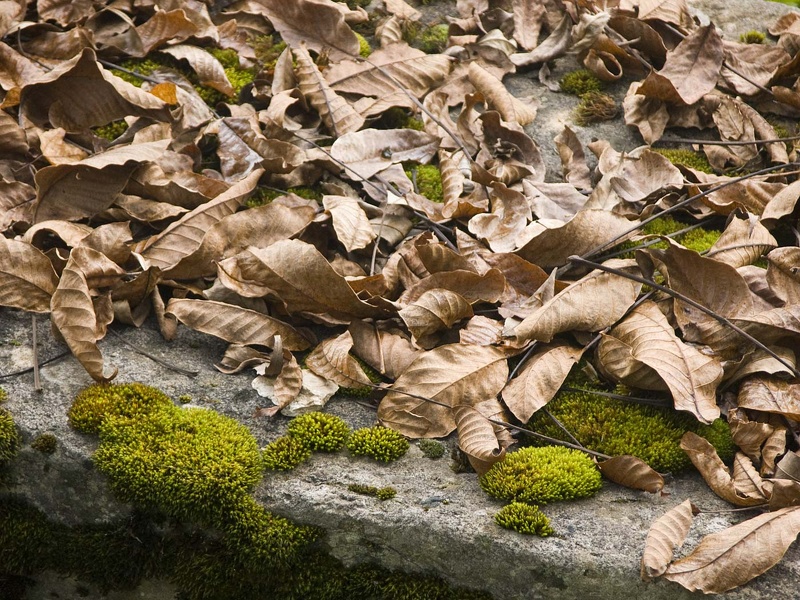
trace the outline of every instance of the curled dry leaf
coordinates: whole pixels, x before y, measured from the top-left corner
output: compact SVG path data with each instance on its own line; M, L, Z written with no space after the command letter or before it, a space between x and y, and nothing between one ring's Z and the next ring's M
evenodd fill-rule
M458 270L434 273L422 279L417 283L408 287L398 300L399 304L410 304L415 302L426 292L433 289L446 289L458 294L471 303L482 301L492 303L497 301L503 292L505 281L501 273L495 269L490 269L481 275L469 270Z
M460 295L446 289L436 288L424 292L416 301L400 310L397 314L405 323L415 340L416 340L450 327L457 322L473 315L472 308L468 301Z
M687 500L671 509L652 524L648 532L641 564L641 578L646 581L663 575L672 561L675 549L682 546L690 528L694 512L691 502Z
M51 307L51 299L58 286L59 280L48 257L35 247L25 242L13 240L0 236L0 306L7 306L33 312L49 312Z
M705 593L722 593L746 583L755 577L767 571L779 561L800 532L800 507L789 507L754 517L724 531L706 536L692 553L669 566L664 577L681 585L691 591L701 591Z
M370 386L371 382L355 358L349 354L354 342L350 333L346 331L340 335L321 342L306 358L305 362L307 367L318 375L336 383L338 386L348 388Z
M524 126L533 122L536 116L536 109L525 103L510 94L499 79L475 62L469 64L468 76L475 89L483 95L491 109L498 111L505 121L514 122Z
M373 368L390 379L394 380L402 374L411 363L421 354L421 350L416 349L408 338L398 332L386 331L374 324L359 320L355 320L350 323L349 330L353 340L353 350L355 354Z
M379 406L378 418L388 426L410 437L444 437L456 428L452 408L458 405L473 406L487 399L495 398L505 384L508 372L507 353L495 347L450 344L441 346L420 355L400 376L391 387Z
M333 144L330 150L332 158L345 164L349 168L348 175L356 180L367 179L392 165L408 161L427 163L436 153L439 143L439 139L425 132L408 129L378 130L368 129L363 131L351 132L341 136Z
M762 375L757 375L747 379L741 384L737 398L737 404L740 408L744 408L766 412L783 414L795 420L800 420L800 384L795 382Z
M270 354L265 353L249 346L238 344L229 344L225 351L222 359L214 365L216 369L225 374L232 374L237 373L247 368L254 367L258 365L271 362Z
M336 236L348 252L365 248L375 239L376 235L371 226L368 218L364 210L359 204L357 199L346 196L327 196L323 196L323 206L331 215Z
M210 87L230 97L234 95L234 91L222 65L212 54L195 46L181 44L167 47L161 50L177 59L186 60L196 74L201 85Z
M285 349L291 350L304 350L310 347L311 343L291 326L279 320L255 311L224 303L214 301L172 298L167 305L166 311L190 328L222 339L231 343L246 345L258 345L272 347L274 342L274 336L280 335Z
M563 342L557 342L539 350L529 358L517 376L510 380L502 392L503 401L516 418L526 424L535 412L546 405L556 394L574 365L584 353L582 348Z
M663 477L643 461L635 456L627 455L621 455L597 463L602 474L611 481L620 485L634 489L643 490L652 493L660 492L665 484Z
M493 425L484 415L471 406L456 406L453 410L458 436L459 447L468 457L472 466L480 476L490 469L493 464L502 460L505 455L505 449L501 447Z

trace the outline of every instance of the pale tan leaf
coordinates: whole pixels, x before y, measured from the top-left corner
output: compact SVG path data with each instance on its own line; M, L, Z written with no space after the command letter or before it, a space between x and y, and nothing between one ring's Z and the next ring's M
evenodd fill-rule
M772 492L769 501L769 505L770 511L776 511L782 508L796 506L800 505L800 482L791 480L779 480L772 481Z
M775 429L762 446L762 462L761 471L762 475L767 476L774 474L776 467L776 459L786 451L787 439L787 430L783 427L776 427Z
M202 49L195 46L178 44L160 50L180 60L186 60L198 78L200 85L210 87L230 97L234 95L234 90L221 63L211 54Z
M40 250L26 242L13 240L0 236L0 306L9 306L32 312L49 312L51 307L51 298L57 288L59 280L49 259Z
M435 288L424 292L416 301L400 310L397 315L404 321L415 340L419 339L444 329L450 328L457 322L473 315L472 307L464 297L447 289Z
M725 500L739 506L756 506L764 503L765 501L762 495L752 496L745 496L738 493L735 487L734 481L728 469L719 457L715 449L707 440L692 432L686 432L681 439L681 446L713 492ZM744 460L749 460L745 455L740 453Z
M280 335L285 349L291 350L303 350L309 348L311 343L291 326L279 320L255 311L228 304L214 301L172 298L167 305L166 312L176 318L190 328L222 339L231 343L272 347L274 343L274 336Z
M716 389L723 376L723 369L717 360L682 342L675 334L673 328L656 304L651 301L646 301L635 308L600 341L597 353L602 369L627 385L635 385L633 381L641 382L641 378L634 372L632 377L627 376L636 369L636 364L645 365L656 372L670 390L676 409L690 412L702 422L709 424L720 416L720 411L716 401ZM615 355L607 351L604 343L613 337L628 348L628 357Z
M374 369L393 380L400 376L413 361L420 355L421 351L415 348L409 339L398 332L386 331L374 324L359 320L355 320L350 323L349 330L353 339L354 353Z
M591 180L590 173L583 148L575 132L566 125L563 130L558 134L554 140L555 146L560 158L564 180L580 190L591 190L593 186Z
M664 578L678 583L690 591L701 591L705 593L722 593L744 584L774 566L783 556L800 531L800 508L788 507L754 517L723 531L706 536L690 555L675 562L667 570Z
M628 455L620 455L597 463L598 467L603 475L611 481L623 486L655 493L661 491L665 485L664 478L642 460L634 456Z
M52 165L65 164L69 164L81 161L87 157L88 153L82 148L65 140L66 131L61 127L46 131L42 131L39 135L40 145L40 149L44 158Z
M768 440L775 430L774 426L768 423L759 422L750 420L744 410L738 408L729 411L728 419L733 441L748 457L755 461L760 460L762 445Z
M535 412L547 404L556 394L574 365L582 357L583 348L562 342L558 342L539 350L528 359L515 378L509 381L501 393L505 404L519 421L527 423Z
M776 465L775 479L788 479L796 481L800 481L800 455L792 451L786 453Z
M794 420L800 420L800 383L780 379L773 377L756 375L741 383L737 399L737 404L740 408L744 408L766 412L782 414Z
M621 276L598 270L595 270L557 294L515 327L513 333L520 341L533 339L544 342L548 342L559 333L572 330L585 331L599 331L613 324L622 317L635 300L641 288L641 284ZM624 261L611 260L606 265L633 272L639 271L633 260Z
M473 406L485 400L496 397L504 385L508 372L506 354L499 348L451 344L438 347L419 356L400 376L391 387L379 406L378 417L384 424L410 437L445 437L457 427L451 408L459 405ZM420 398L430 399L445 405L435 404Z
M686 500L657 519L651 526L648 532L641 564L641 578L646 581L663 575L668 566L672 562L675 549L682 546L691 525L694 511L690 501Z
M407 129L395 129L387 130L368 129L361 131L348 133L338 138L330 148L331 157L348 166L353 171L348 171L348 176L354 180L368 179L392 165L408 161L427 163L436 153L440 139L424 132Z
M372 385L370 381L356 359L349 354L354 342L348 330L347 331L338 336L327 339L319 344L305 359L307 367L318 375L336 383L339 387L356 388Z
M281 370L275 381L274 388L274 401L277 401L276 408L280 410L286 407L298 397L303 385L303 373L295 357L288 350L284 350L284 355L285 361Z
M511 95L499 79L475 62L469 62L468 76L475 89L483 95L491 109L498 111L505 121L514 122L524 126L533 122L536 116L536 109Z
M737 452L734 458L733 469L733 483L736 494L740 497L759 499L762 503L766 503L769 499L771 487L771 482L767 482L763 480L750 459L743 453Z
M218 264L218 274L224 285L247 297L261 297L269 294L277 295L291 313L309 313L328 316L348 323L354 318L371 318L388 316L387 310L361 301L343 277L337 274L325 257L310 244L297 240L281 240L264 249L252 247Z
M258 169L206 204L201 205L176 221L160 233L148 239L141 254L154 266L167 270L177 265L180 261L194 252L199 248L205 235L211 227L236 211L245 198L249 196L257 184L263 171Z
M220 362L213 364L216 369L225 374L232 374L240 372L246 368L254 367L259 364L270 363L271 356L252 347L239 344L229 344Z
M502 460L505 455L505 449L501 447L493 426L485 416L471 406L455 406L453 412L458 433L458 442L461 450L476 462L470 461L473 465L477 464L481 467L480 471L476 469L479 476L484 474L493 464Z
M303 45L293 48L293 53L298 64L296 72L300 90L319 115L326 127L334 137L339 137L353 131L357 131L364 123L364 117L356 112L354 108L329 85L310 56L307 49ZM313 0L303 0L308 3Z
M766 277L771 291L787 304L800 304L800 271L797 267L800 263L800 247L781 247L771 251L768 256L769 264Z
M656 21L660 20L681 27L691 27L693 23L687 2L686 0L638 0L638 18L645 21Z
M325 195L323 199L323 206L331 215L336 236L348 252L365 248L376 238L366 214L359 204L357 199L346 196L333 196Z
M510 189L500 182L494 182L491 187L490 199L491 203L491 212L475 215L468 223L469 231L478 237L487 241L491 249L496 252L510 252L516 249L516 241L532 217L531 209L524 195L518 191Z
M485 345L485 346L498 345L503 341L503 326L502 322L480 315L471 318L463 328L459 332L459 340L462 344Z
M251 160L257 160L241 146L242 143L260 158L260 164L268 173L288 173L300 166L308 160L306 153L299 147L291 143L277 139L267 137L262 133L258 122L251 118L237 117L230 117L222 120L220 124L220 145L227 141L233 146L237 146L238 152L232 147L232 161L244 160L245 154Z
M490 269L481 275L472 271L460 270L438 272L429 275L407 289L398 299L399 304L410 304L415 302L427 291L439 288L449 290L458 294L471 303L480 301L492 303L497 301L503 292L505 281L501 273L495 269Z
M311 371L301 369L299 376L291 365L287 374L287 380L279 386L277 378L261 375L264 365L257 366L255 371L259 374L252 382L252 386L260 396L269 398L278 408L285 398L296 386L296 377L301 377L301 387L295 398L287 405L274 411L270 409L262 409L256 414L265 415L274 415L279 409L285 416L292 417L307 412L321 409L338 390L339 386L333 382L317 375ZM281 392L280 400L276 388ZM286 390L280 389L285 384ZM286 364L291 364L289 360Z
M198 32L198 28L189 18L183 8L173 10L157 10L151 18L142 24L136 27L136 32L141 42L141 49L138 54L131 50L131 55L145 56L153 50L168 41L175 43L183 41Z

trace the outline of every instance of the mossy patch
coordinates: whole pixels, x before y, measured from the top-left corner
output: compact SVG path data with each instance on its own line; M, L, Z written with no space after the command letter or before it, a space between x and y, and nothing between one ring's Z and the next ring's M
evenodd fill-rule
M418 447L427 458L434 460L443 457L446 449L445 445L438 441L427 439L420 439L417 443Z
M429 54L442 53L447 48L449 39L449 26L446 24L436 24L424 29L419 36L419 43L420 49Z
M302 440L294 437L286 436L282 436L265 446L262 453L265 468L271 470L292 470L310 458L312 451Z
M390 462L398 459L406 453L409 447L409 441L399 433L391 429L379 426L368 428L363 428L355 430L348 440L347 447L351 454L359 456L368 456L376 460L384 462Z
M57 450L57 437L51 433L44 433L37 436L31 443L31 447L36 450L45 454L51 455Z
M312 451L319 452L336 452L343 448L350 434L350 428L344 420L337 416L315 411L298 416L291 421L288 427L288 435L298 441Z
M755 30L750 30L740 35L739 40L740 42L748 44L764 44L766 41L766 36L763 32Z
M114 121L103 126L92 128L92 131L98 136L108 140L113 141L124 133L128 128L128 123L123 119Z
M715 172L704 153L686 149L681 149L653 148L652 150L665 157L673 164L677 166L684 166L699 171L710 174Z
M0 409L0 463L8 461L15 457L20 447L21 442L20 437L13 419L11 413L4 409Z
M607 94L597 91L591 91L581 95L581 100L575 110L575 121L577 125L582 126L613 119L618 115L619 110L614 98Z
M397 494L396 488L390 487L377 488L379 487L360 484L351 484L347 486L349 491L362 495L374 497L382 501L393 499Z
M443 194L442 173L436 165L418 165L410 166L406 165L405 170L406 174L409 178L413 182L418 193L424 196L433 202L441 203L444 201Z
M560 81L560 86L563 91L580 97L590 92L600 92L603 88L603 82L587 69L578 69L564 75Z
M543 537L551 535L554 531L547 516L536 506L520 502L512 502L504 507L495 514L495 522L502 527L516 531L523 534L536 535Z

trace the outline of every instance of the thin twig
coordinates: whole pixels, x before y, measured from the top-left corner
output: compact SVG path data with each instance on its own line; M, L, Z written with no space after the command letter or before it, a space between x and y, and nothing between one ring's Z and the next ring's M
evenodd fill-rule
M731 321L685 295L670 288L659 284L652 280L629 273L625 271L587 260L578 256L570 256L569 261L617 275L646 285L668 294L701 311L734 331L754 345L774 358L789 369L796 377L800 377L800 372L796 368L754 337L740 328Z
M159 84L163 82L155 78L144 75L136 71L130 70L110 62L103 59L98 58L97 61L104 66L112 69L117 70L130 75L136 77L140 79L154 84Z
M66 350L50 358L38 363L40 368L50 363L65 357L71 355L71 350ZM33 371L33 366L13 372L4 374L0 374L0 380L8 379L14 377L28 373Z
M169 369L192 377L198 375L199 372L179 367L151 354L125 339L122 335L110 328L106 331L110 331L113 334L121 341L140 354Z

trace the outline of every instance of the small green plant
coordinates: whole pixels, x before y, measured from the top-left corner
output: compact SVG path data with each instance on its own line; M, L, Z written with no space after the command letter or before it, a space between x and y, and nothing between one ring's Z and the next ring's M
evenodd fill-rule
M359 494L374 497L382 501L393 499L397 493L396 489L389 487L378 488L378 487L360 484L351 484L347 486L349 491Z
M188 404L192 402L192 396L188 394L183 394L178 397L178 399L179 403L184 404Z
M689 231L681 236L680 243L689 250L693 250L699 253L705 252L713 246L721 236L722 232L717 230L707 230L703 228L699 228Z
M312 451L327 452L335 452L343 448L350 434L350 428L344 420L337 416L320 412L311 412L299 416L293 419L288 426L288 435L304 445Z
M443 457L446 449L444 444L435 440L425 439L420 439L417 443L419 448L428 459L437 459Z
M677 166L683 166L706 173L712 174L714 171L704 153L686 149L675 149L655 148L652 150L667 158L673 164Z
M399 459L408 451L409 444L406 438L394 430L381 426L377 426L369 428L362 428L353 432L347 442L347 448L354 455L361 455L368 456L380 461L387 462Z
M36 437L31 443L31 447L36 450L49 455L55 453L57 446L57 438L51 433L43 433Z
M406 175L415 183L416 191L433 202L442 203L444 200L442 178L440 169L433 165L416 165L410 168L406 167Z
M355 35L358 40L359 44L359 55L364 58L369 57L372 52L372 47L364 36L356 32Z
M581 100L575 110L575 121L577 125L584 126L598 122L610 120L616 117L619 111L615 101L610 95L597 91L591 91L581 95Z
M512 502L504 507L495 514L495 522L502 527L516 531L523 534L537 535L543 537L551 535L554 531L547 516L537 506L519 502Z
M266 469L273 470L290 470L295 468L307 460L311 455L311 449L301 440L297 438L288 436L282 436L265 446L262 452L263 462Z
M11 460L17 453L20 447L21 442L20 437L13 419L10 413L4 409L0 409L0 463Z
M580 97L590 92L600 92L603 88L603 82L587 69L578 69L564 75L560 81L560 86L563 91Z
M128 123L123 119L114 121L103 126L93 128L92 131L98 136L108 140L113 141L124 133L128 128Z
M480 485L484 491L495 498L531 504L545 504L558 501L587 497L593 495L602 485L600 473L595 465L587 455L579 451L556 446L524 448L506 455L505 459L495 464L480 479Z
M427 28L419 35L419 44L421 49L428 54L433 54L442 53L447 47L449 39L449 26L446 24L438 24Z
M8 396L7 392L4 388L0 387L0 403L6 402L8 398Z
M740 42L748 44L764 44L766 40L766 37L764 33L756 30L751 30L747 32L740 35L739 40Z
M110 418L118 418L135 419L174 406L170 398L158 389L139 383L128 383L112 385L96 384L84 389L79 393L68 411L69 424L78 431L97 434L104 421Z

